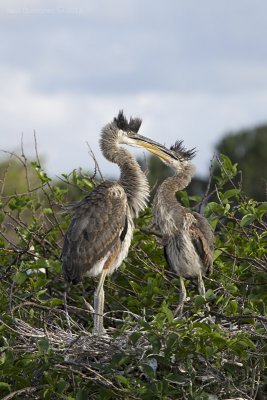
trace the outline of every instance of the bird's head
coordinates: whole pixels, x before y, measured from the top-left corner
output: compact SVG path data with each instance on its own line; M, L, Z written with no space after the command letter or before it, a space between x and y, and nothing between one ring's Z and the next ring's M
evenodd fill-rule
M164 163L171 168L177 173L188 169L194 174L194 168L191 161L194 157L196 153L195 148L188 150L183 146L183 141L176 141L174 145L172 145L170 149L162 148L159 155L157 151L153 153L159 156Z
M113 122L105 126L102 131L102 136L101 140L102 148L103 150L103 144L107 145L112 141L118 144L124 144L145 149L157 156L167 165L177 170L179 166L192 159L195 154L195 150L186 150L182 145L182 141L176 143L169 149L162 145L138 133L142 122L141 118L130 118L129 122L121 110L116 118L114 118Z

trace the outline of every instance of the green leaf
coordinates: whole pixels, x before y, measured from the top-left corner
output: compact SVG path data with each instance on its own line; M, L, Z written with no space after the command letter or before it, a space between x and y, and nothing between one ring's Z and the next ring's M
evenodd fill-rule
M201 201L202 197L201 199L201 196L195 195L193 196L189 196L189 199L193 201Z
M212 289L208 289L206 293L205 292L205 297L207 301L211 301L216 299L216 296Z
M49 342L47 338L42 338L37 341L37 346L40 354L47 354L49 349Z
M140 332L133 332L130 336L129 338L133 345L135 345L139 339L142 335Z
M214 262L222 253L222 250L218 249L217 248L214 252L213 259Z
M161 340L159 335L154 333L148 335L148 341L152 344L153 350L155 353L159 353L159 352L161 348Z
M166 316L169 324L172 323L174 316L173 318L173 314L172 312L168 307L165 301L164 301L161 308L162 311Z
M55 299L57 298L54 299L40 302L42 303L42 304L47 306L54 307L65 304L63 299ZM43 290L38 293L38 298L41 294L42 295L47 292L47 290Z
M43 212L45 215L49 215L53 214L53 210L50 208L43 208Z
M232 189L225 191L222 195L222 199L228 199L232 197L236 196L240 193L240 189Z
M18 271L13 277L13 282L14 282L19 285L23 284L26 280L28 277L27 273L23 271L24 272Z
M256 211L258 218L262 219L261 218L267 213L267 203L264 203L260 204Z
M0 391L6 391L11 392L11 388L10 384L9 384L5 382L0 382Z
M60 393L64 392L69 386L69 383L62 379L60 379L57 383L57 391Z
M153 379L155 378L155 372L153 368L149 365L145 363L143 364L142 365L142 369L145 374L148 378Z
M231 314L234 315L237 313L238 309L238 305L236 301L235 300L231 300L229 303L229 305L231 308Z
M205 304L206 301L204 297L200 295L196 295L194 298L194 303L197 308L198 308L204 304Z
M115 375L115 376L118 381L119 382L126 386L129 386L129 378L128 380L125 376L121 375Z
M190 378L184 374L173 374L171 373L164 377L169 381L174 382L182 385L186 383L190 380Z
M76 395L76 400L88 400L89 398L89 390L85 388L81 389L79 389Z
M222 205L215 202L211 202L209 203L208 203L206 208L205 211L205 216L209 217L210 215L214 213L223 214L224 212L224 207Z
M256 215L252 214L248 214L246 215L241 219L240 226L242 227L246 226L250 224L256 219Z
M183 206L187 207L188 209L190 206L190 204L188 195L186 191L181 191L177 192L179 198Z
M166 343L166 348L169 349L173 348L176 343L178 342L179 338L177 334L175 333L170 333L167 338Z
M131 286L134 290L134 291L138 293L142 292L142 287L134 281L129 281L129 282Z
M38 176L42 183L45 183L51 181L51 180L47 175L42 169L36 162L33 162L31 163L35 170Z
M83 185L88 188L91 189L95 186L94 185L90 180L83 178L82 181Z

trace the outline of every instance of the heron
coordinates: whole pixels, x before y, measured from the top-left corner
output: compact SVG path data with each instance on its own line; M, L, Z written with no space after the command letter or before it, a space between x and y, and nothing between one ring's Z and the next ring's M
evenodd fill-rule
M195 155L195 149L187 150L183 147L183 141L178 141L170 149L170 153L162 152L158 154L161 160L174 171L174 175L164 180L157 190L153 202L153 224L158 227L162 235L162 242L164 249L164 253L167 264L178 273L180 284L180 294L178 306L176 312L180 317L183 313L183 309L187 294L185 286L184 279L190 279L197 282L199 294L205 297L205 287L202 276L211 274L213 267L213 252L214 236L213 231L208 221L204 216L181 205L176 196L176 192L182 190L188 186L195 172L195 168L192 162L192 160Z
M94 319L93 334L98 336L105 333L103 322L104 300L104 283L106 276L113 273L127 256L133 234L134 224L134 219L138 216L139 212L145 209L149 195L149 186L146 176L135 159L121 144L144 148L155 154L164 153L165 147L139 134L138 133L142 121L138 118L130 118L129 122L121 110L113 121L103 127L100 139L100 147L105 158L111 162L117 164L120 169L120 177L118 181L105 181L99 185L83 199L70 207L72 214L72 219L65 235L62 253L62 263L63 276L68 283L77 283L82 281L84 277L90 276L92 277L100 275L99 283L94 293Z

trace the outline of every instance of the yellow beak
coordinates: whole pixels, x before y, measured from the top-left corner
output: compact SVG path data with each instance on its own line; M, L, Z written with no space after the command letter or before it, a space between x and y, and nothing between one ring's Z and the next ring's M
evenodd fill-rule
M141 146L147 148L147 150L159 157L164 159L169 160L171 157L166 156L168 155L162 153L160 149L153 145L145 142L141 140L140 140L135 141Z

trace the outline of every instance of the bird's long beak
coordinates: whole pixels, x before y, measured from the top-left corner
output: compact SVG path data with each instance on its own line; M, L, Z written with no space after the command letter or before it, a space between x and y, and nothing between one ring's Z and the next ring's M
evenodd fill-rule
M129 137L132 141L132 145L135 146L145 148L150 152L163 159L167 160L167 161L171 159L178 160L178 158L176 154L172 150L168 149L164 146L146 137L133 133L134 134L130 133Z

